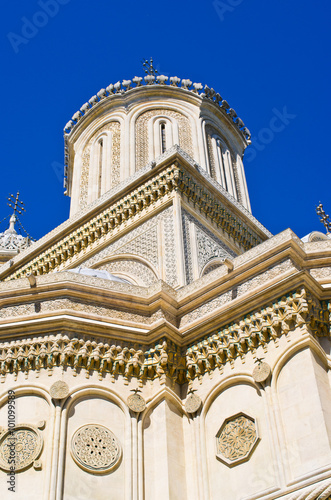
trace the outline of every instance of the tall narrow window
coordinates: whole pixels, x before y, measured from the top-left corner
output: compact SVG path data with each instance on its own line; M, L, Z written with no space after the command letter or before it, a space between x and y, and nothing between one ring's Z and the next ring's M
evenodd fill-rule
M221 178L223 187L228 191L227 173L226 172L224 162L222 147L220 139L216 141L217 147L217 151L218 163L220 171Z
M103 160L103 139L101 138L98 143L98 147L99 151L98 150L99 156L98 154L99 159L98 170L98 197L102 196L101 195L102 180Z
M160 125L161 143L161 154L165 152L166 150L166 136L165 123L161 123Z

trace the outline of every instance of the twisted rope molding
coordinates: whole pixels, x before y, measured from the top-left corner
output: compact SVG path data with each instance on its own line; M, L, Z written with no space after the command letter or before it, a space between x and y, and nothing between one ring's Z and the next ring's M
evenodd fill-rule
M308 492L296 494L291 496L288 500L330 500L331 498L331 483L329 480L327 484L323 484L317 487L315 487Z
M264 308L249 314L239 322L228 325L217 333L204 339L187 348L182 348L166 338L151 346L141 345L110 340L97 342L80 338L70 338L66 335L62 334L31 339L18 340L0 344L0 377L3 382L9 372L17 376L18 372L25 372L26 378L31 370L38 372L43 369L53 372L54 367L71 368L75 377L81 371L88 379L92 372L97 372L101 381L108 373L113 382L117 376L123 376L126 384L133 376L142 384L144 380L153 380L158 378L163 382L167 376L174 382L181 384L187 382L191 385L194 379L218 369L222 372L225 363L233 363L237 357L243 358L249 351L254 352L261 346L266 350L271 341L277 342L281 336L286 335L298 326L307 325L313 335L320 337L330 335L329 306L326 302L320 302L305 290L301 289L290 293Z

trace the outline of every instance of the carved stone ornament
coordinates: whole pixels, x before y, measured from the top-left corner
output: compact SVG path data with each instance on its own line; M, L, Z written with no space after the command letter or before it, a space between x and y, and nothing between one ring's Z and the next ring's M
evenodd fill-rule
M271 369L269 365L267 363L263 362L259 364L258 364L253 371L252 376L255 382L260 383L264 382L267 380L271 373Z
M134 394L130 395L127 400L127 404L130 409L131 410L137 413L143 412L144 411L146 407L146 403L143 397L138 394Z
M119 465L122 453L121 447L115 435L107 428L101 425L95 424L88 424L77 429L72 438L71 445L71 449L72 457L79 467L88 472L95 474L103 474L111 471Z
M50 390L50 394L53 399L64 399L68 396L69 392L69 388L67 384L65 382L61 381L57 381L51 386Z
M216 454L217 458L230 467L248 460L256 446L259 440L255 419L242 413L240 413L225 420L216 436Z
M0 436L0 468L5 471L10 471L10 467L15 467L15 471L20 471L25 469L32 465L37 460L41 453L43 445L43 438L37 429L33 426L26 424L21 424L12 430L8 430Z
M186 412L192 414L198 411L202 403L200 397L195 394L191 393L186 400L185 405Z

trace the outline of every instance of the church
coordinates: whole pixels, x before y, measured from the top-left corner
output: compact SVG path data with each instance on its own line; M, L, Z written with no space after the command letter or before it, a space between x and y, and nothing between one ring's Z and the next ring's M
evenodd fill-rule
M150 61L143 76L108 85L81 106L64 128L65 158L65 193L71 200L69 219L36 242L17 234L15 226L19 202L17 197L8 229L0 237L0 485L3 499L35 500L331 500L331 427L330 346L331 252L330 234L316 231L301 239L288 229L274 236L252 215L243 162L245 149L250 143L250 131L227 101L213 88L181 78L159 75Z

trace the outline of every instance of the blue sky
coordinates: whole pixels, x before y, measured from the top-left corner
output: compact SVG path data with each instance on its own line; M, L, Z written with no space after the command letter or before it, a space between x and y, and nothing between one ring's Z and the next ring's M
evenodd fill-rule
M159 72L206 84L219 92L231 105L249 128L254 139L245 156L244 161L253 214L275 235L289 226L300 238L312 230L324 230L315 213L315 205L321 200L327 213L331 214L329 142L330 90L330 20L331 6L329 1L283 0L268 2L264 0L174 1L140 1L112 2L105 0L10 0L2 3L2 14L0 19L2 71L1 86L1 122L2 182L0 188L0 220L11 212L5 201L8 195L19 190L28 211L21 219L27 230L37 239L68 218L70 200L63 195L62 178L63 152L63 128L76 110L101 88L117 81L143 75L141 60L152 55ZM276 113L283 117L283 127L274 127Z

